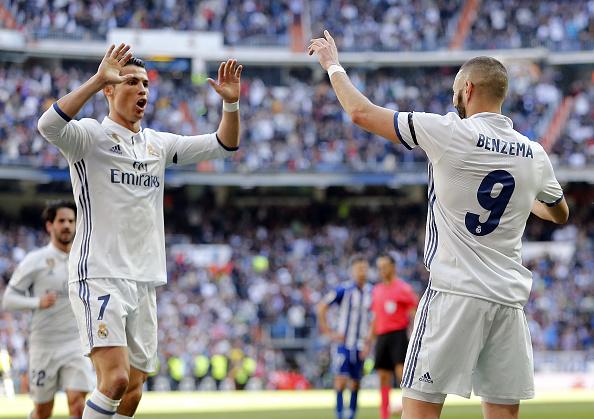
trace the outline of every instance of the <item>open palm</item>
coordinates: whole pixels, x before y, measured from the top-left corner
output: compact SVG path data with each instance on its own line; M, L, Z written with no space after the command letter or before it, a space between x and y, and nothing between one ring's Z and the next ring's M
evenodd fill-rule
M218 80L216 81L210 78L209 77L208 82L211 86L223 99L226 103L233 103L238 101L240 96L240 80L243 67L242 65L237 65L237 60L232 59L221 63L218 70Z
M116 49L115 45L111 45L100 63L97 74L104 83L108 85L111 84L118 84L123 82L132 77L131 75L121 76L120 73L124 66L132 56L132 52L130 52L130 46L122 43Z

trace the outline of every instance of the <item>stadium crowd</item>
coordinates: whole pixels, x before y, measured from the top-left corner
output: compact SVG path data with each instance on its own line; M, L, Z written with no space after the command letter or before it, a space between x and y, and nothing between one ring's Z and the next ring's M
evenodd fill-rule
M361 252L373 260L381 251L392 250L396 255L399 274L421 294L426 286L428 275L422 264L424 223L423 208L416 205L408 207L380 206L375 209L342 205L319 204L304 208L225 208L224 212L203 202L199 205L166 205L169 284L158 290L160 371L150 382L151 388L285 388L287 382L306 387L310 385L321 387L330 385L328 341L318 335L314 307L324 293L348 278L348 259L355 252ZM567 259L543 256L526 261L534 273L533 293L526 308L535 350L579 350L594 351L594 298L594 219L591 206L585 205L572 214L572 224L560 228L535 220L530 220L525 236L531 241L548 241L574 243L576 251ZM28 251L47 242L46 235L37 228L16 223L2 225L0 232L0 290L1 293L16 265ZM0 347L9 347L15 374L21 376L27 366L26 347L27 314L0 313ZM229 261L219 266L198 267L190 258L171 250L182 243L228 244L233 252ZM377 281L377 273L372 269L371 280ZM285 346L289 339L293 346Z
M231 161L199 165L196 169L202 171L319 171L390 172L407 163L424 161L424 155L418 151L411 153L384 140L373 136L354 126L342 110L326 78L305 72L293 72L271 83L255 69L252 75L247 74L242 84L242 120L244 145ZM0 64L0 163L67 168L65 159L39 135L36 126L39 116L57 98L83 83L92 73L74 65L53 68L36 64L25 66ZM157 130L189 135L215 131L221 106L217 95L201 80L194 84L189 74L160 72L149 69L150 89L149 103L143 125ZM451 85L456 68L408 69L383 69L373 70L351 69L350 74L354 83L376 103L397 110L419 110L443 114L451 110ZM533 65L510 66L510 89L504 112L513 119L516 129L535 140L540 139L563 96L560 72L550 67L543 70ZM561 164L574 164L576 153L592 153L586 145L592 141L592 129L586 129L593 116L588 106L592 88L584 80L576 107L577 120L568 125L582 124L582 130L568 130L559 145ZM99 93L83 109L77 117L91 117L101 120L107 113L107 103Z
M478 10L478 15L466 40L465 49L501 49L545 47L555 51L572 51L585 50L590 51L594 46L594 1L588 0L557 1L553 0L538 1L531 0L496 0L482 3Z
M290 24L296 19L304 24L311 22L308 32L316 35L327 29L334 33L340 48L346 50L428 51L447 48L457 28L464 2L460 0L430 0L416 1L394 0L353 1L347 2L336 0L284 0L280 1L262 0L227 0L179 1L161 0L146 2L137 0L75 1L54 0L43 1L8 0L6 4L18 27L33 38L66 37L78 39L104 39L110 28L165 29L223 32L227 45L289 45ZM474 22L466 38L465 47L477 49L546 47L556 51L579 50L591 50L594 43L594 0L559 1L511 0L480 1Z

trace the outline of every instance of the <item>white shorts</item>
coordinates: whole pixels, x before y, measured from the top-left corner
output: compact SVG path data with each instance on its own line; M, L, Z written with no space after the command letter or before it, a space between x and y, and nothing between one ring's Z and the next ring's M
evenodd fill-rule
M524 310L477 298L436 291L428 289L421 300L415 318L413 333L408 347L402 380L403 396L442 404L446 394L455 394L468 398L472 391L490 403L515 404L522 399L534 398L534 378L531 340Z
M92 279L74 282L69 284L69 297L76 317L81 339L86 355L90 354L93 348L122 346L128 348L130 364L135 368L148 373L153 372L156 366L157 354L157 329L156 296L155 287L146 283L123 279L107 278L109 279Z
M72 391L91 392L95 386L95 376L92 366L91 361L80 353L80 347L77 339L74 344L65 344L51 348L46 346L42 348L37 347L31 347L29 355L29 386L32 399L36 404L45 403L53 400L56 393L59 389Z

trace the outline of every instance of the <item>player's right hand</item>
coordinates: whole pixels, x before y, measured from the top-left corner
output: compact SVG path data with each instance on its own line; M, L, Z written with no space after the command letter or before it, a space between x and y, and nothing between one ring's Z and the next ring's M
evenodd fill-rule
M339 333L333 333L330 335L331 341L338 343L344 343L344 335L343 335Z
M40 297L39 306L40 309L46 309L54 305L57 299L57 293L53 291L51 291Z
M113 43L107 51L100 64L96 76L98 77L102 84L107 85L119 84L130 79L135 76L130 74L121 77L120 73L122 69L127 62L133 55L130 50L130 46L123 43L116 48Z

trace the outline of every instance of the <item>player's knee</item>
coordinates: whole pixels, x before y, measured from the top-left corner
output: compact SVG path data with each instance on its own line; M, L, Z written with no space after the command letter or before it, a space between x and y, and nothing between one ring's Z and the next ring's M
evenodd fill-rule
M81 396L73 398L68 400L69 411L71 416L76 417L82 417L85 405L85 399L81 394Z
M37 419L46 419L50 418L52 414L53 406L43 405L36 405L35 408L34 413L34 417Z
M104 394L111 399L116 400L121 399L126 392L129 382L129 377L126 371L116 371L118 372L113 372L107 376L103 377L104 379L100 391Z

